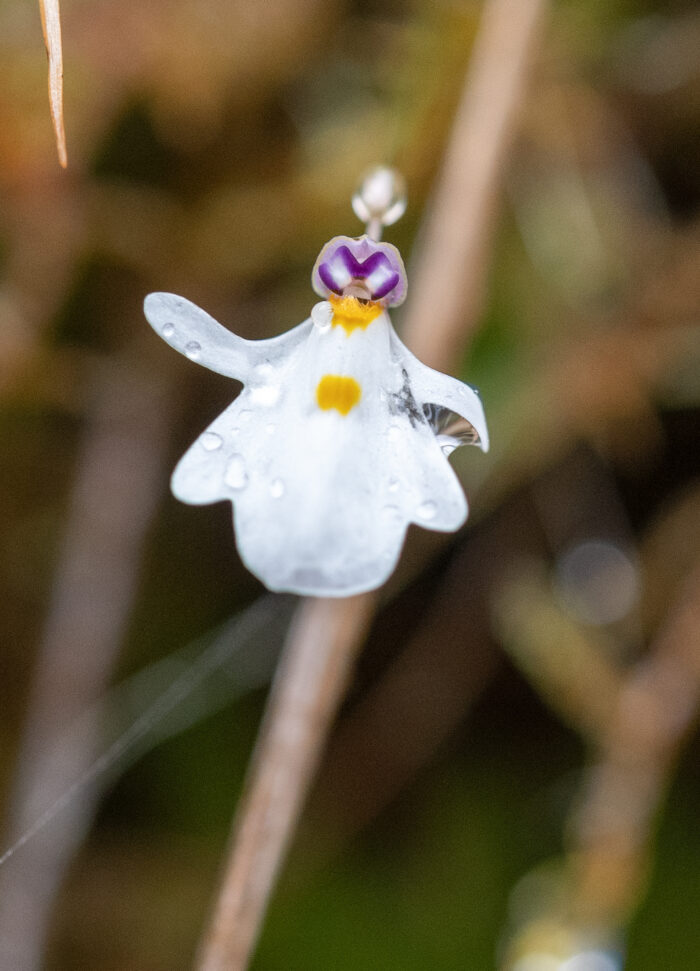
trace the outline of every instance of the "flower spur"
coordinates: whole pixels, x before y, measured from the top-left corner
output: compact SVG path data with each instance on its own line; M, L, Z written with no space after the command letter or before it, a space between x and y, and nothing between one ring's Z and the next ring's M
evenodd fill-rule
M353 203L372 235L333 238L321 251L312 274L312 287L322 298L305 322L275 338L250 342L235 335L191 302L169 293L151 293L145 300L145 313L151 325L172 347L211 370L243 382L244 388L231 405L203 432L178 463L171 480L174 496L191 505L231 500L238 549L243 562L269 589L321 596L347 596L380 586L393 572L410 522L438 531L455 531L466 521L468 503L445 454L466 441L488 449L486 422L479 396L470 386L421 364L397 338L386 309L404 301L407 275L397 248L371 237L403 213L391 170L380 169L368 176ZM448 412L463 419L461 439L438 433Z

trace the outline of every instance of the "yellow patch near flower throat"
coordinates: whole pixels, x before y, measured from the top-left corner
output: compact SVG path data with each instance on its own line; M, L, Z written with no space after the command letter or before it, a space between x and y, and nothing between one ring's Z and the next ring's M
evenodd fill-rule
M331 294L328 298L333 310L332 326L342 326L348 336L356 329L366 329L372 321L382 313L383 309L381 304L369 301L365 302L351 296L338 296Z
M336 409L341 415L346 416L361 399L361 388L359 384L354 378L345 376L328 374L322 377L316 389L316 397L318 405L322 410Z

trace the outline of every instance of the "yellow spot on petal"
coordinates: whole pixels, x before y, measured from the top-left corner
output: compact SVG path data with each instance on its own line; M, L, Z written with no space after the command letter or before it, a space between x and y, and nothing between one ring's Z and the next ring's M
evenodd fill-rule
M316 391L316 397L319 407L323 410L335 409L343 416L347 415L360 400L361 396L361 388L358 382L351 377L336 375L324 375L318 385Z
M342 297L331 294L328 299L333 309L332 326L342 326L349 336L356 329L366 329L372 321L376 319L384 310L381 304L369 301L363 302L355 297L349 296Z

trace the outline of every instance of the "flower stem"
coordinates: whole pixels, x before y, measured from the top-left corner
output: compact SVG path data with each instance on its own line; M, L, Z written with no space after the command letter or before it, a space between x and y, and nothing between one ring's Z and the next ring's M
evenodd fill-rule
M202 946L198 971L246 971L273 887L350 672L377 603L376 593L344 600L303 602L287 641L251 769L248 787L234 829L229 858L214 916ZM448 368L458 360L475 328L482 303L473 296L483 292L490 243L495 194L524 86L530 52L547 0L487 0L438 192L418 270L405 336L410 348L432 366ZM440 289L450 300L439 300Z
M229 863L210 930L203 947L199 968L203 971L234 971L245 968L258 935L265 909L338 706L343 695L353 661L373 613L376 595L369 594L341 600L303 600L292 624L274 682L268 707L251 768L249 785L235 825Z

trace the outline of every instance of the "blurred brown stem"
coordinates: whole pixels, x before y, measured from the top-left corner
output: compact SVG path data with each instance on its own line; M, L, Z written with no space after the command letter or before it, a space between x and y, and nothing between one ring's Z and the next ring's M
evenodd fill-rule
M683 741L697 719L700 702L700 564L696 566L683 587L682 593L651 649L649 657L637 665L621 687L600 760L591 774L588 789L576 817L572 858L576 877L576 916L580 922L591 926L623 923L639 896L645 878L649 836Z
M346 685L351 666L372 615L376 598L372 594L341 600L306 600L301 606L292 625L275 678L264 724L253 762L250 787L242 803L231 856L200 965L201 971L216 971L245 967L256 940L261 919L331 724Z
M92 387L83 445L71 499L71 508L36 667L9 809L9 842L29 830L50 803L67 790L93 760L99 745L99 727L70 735L70 744L56 746L56 740L103 694L131 612L142 548L158 496L167 438L165 389L153 388L153 376L145 373L129 381L127 367L101 367ZM17 861L11 860L2 871L0 903L0 965L13 971L36 971L40 966L54 898L67 866L86 829L94 803L94 793L88 788L71 801L48 837L29 840Z
M515 128L515 119L528 69L531 53L546 6L546 0L491 0L485 4L467 78L431 210L422 232L423 246L413 275L412 292L404 320L403 339L417 356L432 367L448 370L457 364L479 320L486 287L490 243L497 212L497 194L506 156Z
M343 601L312 600L301 606L298 621L292 628L267 712L246 795L233 834L232 847L214 917L201 948L200 971L245 971L255 945L272 889L356 655L377 603L376 594ZM525 80L528 57L547 0L487 0L474 48L462 103L456 118L439 190L429 222L404 336L409 346L430 365L449 369L461 356L477 324L485 282L496 192Z

